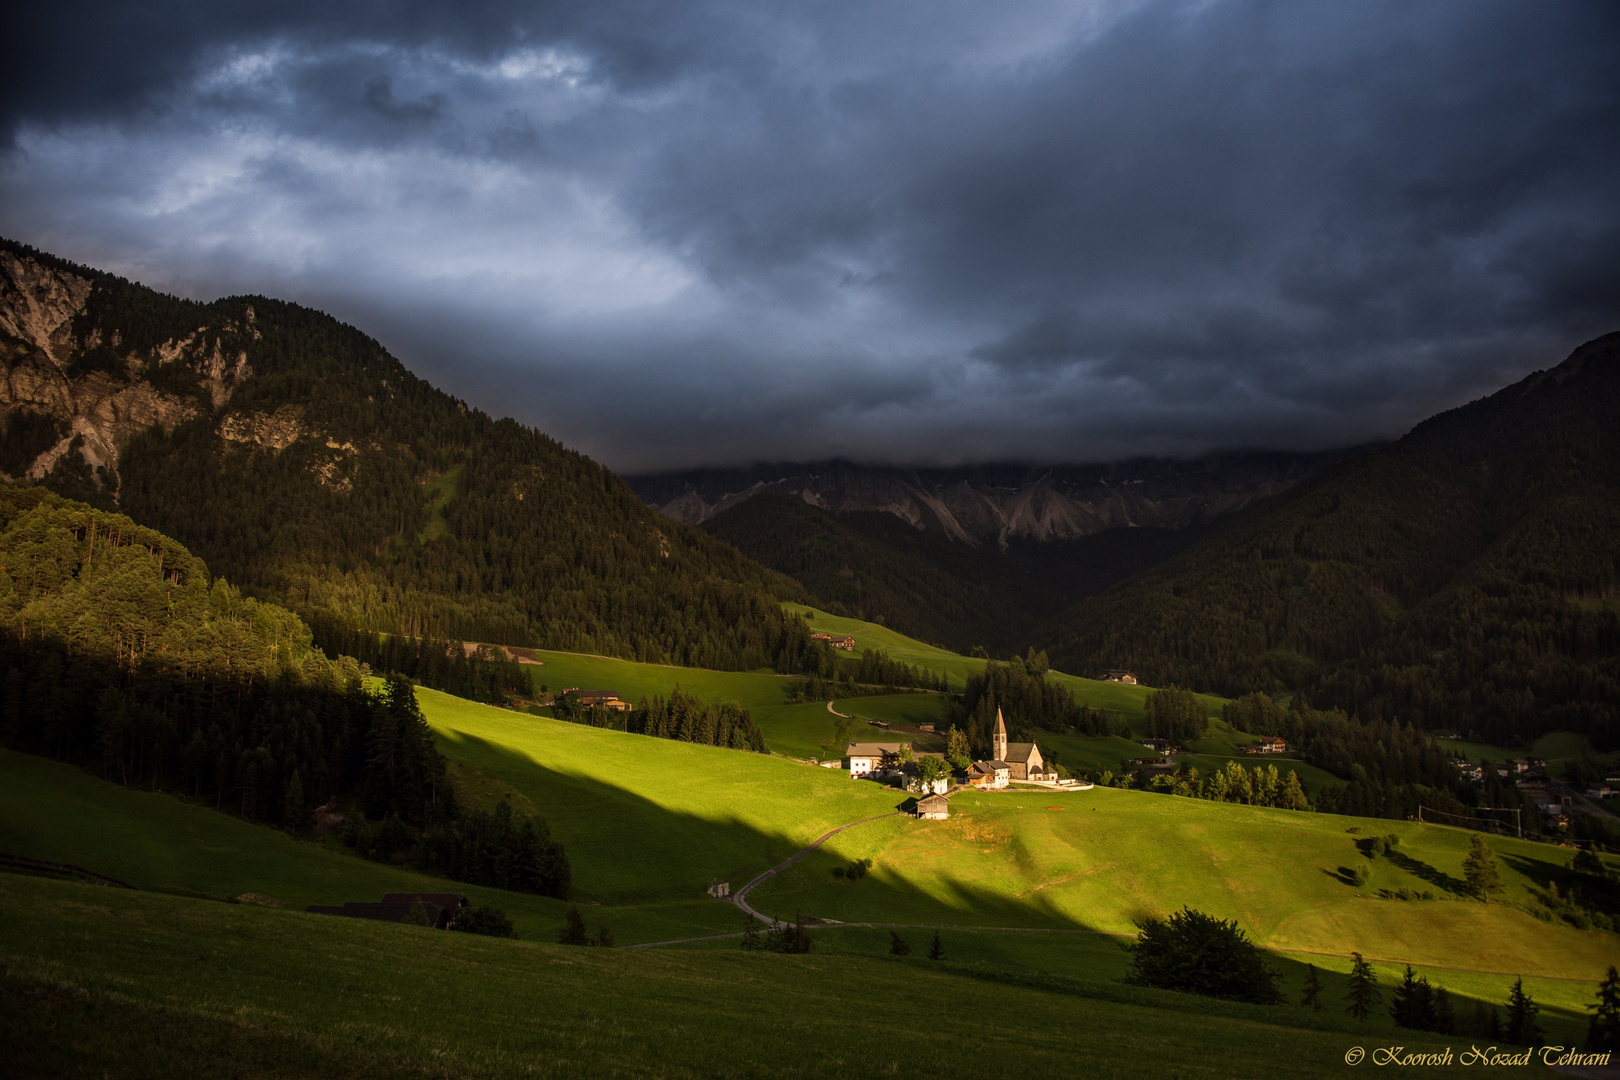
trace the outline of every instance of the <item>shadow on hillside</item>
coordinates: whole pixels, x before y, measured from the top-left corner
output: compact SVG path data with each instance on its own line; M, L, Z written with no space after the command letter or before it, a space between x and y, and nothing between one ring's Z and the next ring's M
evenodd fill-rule
M575 868L576 902L617 905L706 899L708 885L727 881L734 890L802 850L823 829L815 826L795 835L759 827L718 803L712 817L673 810L613 782L611 762L604 760L600 777L550 769L525 754L482 738L439 730L446 752L484 767L526 795L549 820L554 836L565 844ZM825 907L854 889L861 914L844 921L940 928L949 952L952 933L982 932L991 927L1080 932L1123 945L1128 940L1078 919L1039 892L1016 897L991 893L962 880L934 879L927 891L884 875L881 852L871 873L853 882L846 876L853 857L833 839L750 896L753 907L784 920L839 918ZM1261 1013L1298 1026L1344 1030L1342 976L1317 967L1326 987L1323 1014L1297 1007L1308 961L1270 953L1267 961L1279 972L1287 1005L1260 1009ZM1036 961L1008 969L1030 974L1053 969L1062 958L1055 942L1072 939L1065 933L1046 937L1032 932L1030 939L1055 943L1043 951L1054 962ZM1455 880L1406 856L1399 864L1444 887ZM882 828L884 820L917 829L937 825L886 817L841 835L857 839L862 828ZM1006 843L999 852L975 851L973 858L1005 857L1011 864L1020 858L1018 843ZM702 774L672 772L671 784L703 784ZM1397 970L1385 963L1382 969L1386 1007ZM835 925L810 923L817 935L847 933ZM877 934L872 953L887 955L887 935ZM1471 1010L1475 1001L1453 990L1454 1005ZM973 963L971 949L949 953L954 960ZM1156 898L1168 911L1180 906L1174 896ZM1348 960L1324 956L1322 964L1348 968ZM736 909L734 928L740 932L748 920ZM899 807L910 799L895 789L892 806ZM1321 871L1346 881L1349 869ZM1096 980L1096 973L1081 968L1079 977ZM781 768L803 768L768 758ZM1502 978L1503 1000L1512 980ZM832 872L840 867L847 871L842 880ZM913 936L913 948L927 939Z
M644 795L613 783L611 763L604 761L600 777L551 769L526 754L478 736L440 729L441 748L451 756L479 765L526 796L547 820L554 838L563 842L573 866L575 900L616 905L705 899L709 886L724 881L735 890L798 853L824 831L882 811L856 809L793 834L762 827L729 810L718 795L713 816L671 809ZM870 877L845 886L882 894L882 903L861 906L904 913L888 918L875 914L869 921L1007 926L1094 932L1096 928L1075 920L1041 895L1014 900L950 880L930 894L899 882ZM837 882L832 869L849 866L850 856L838 854L840 840L858 838L860 829L883 827L879 820L833 838L750 897L757 910L791 921L797 915L826 918L834 913L810 909L815 897L807 897L804 911L795 910L795 894ZM882 809L903 812L915 804L914 797L896 789L886 789L893 798ZM704 777L689 768L671 770L671 785L702 785ZM767 786L736 785L735 797L770 798ZM773 768L806 768L772 759L763 759ZM1007 845L1006 858L1018 859L1017 845ZM741 910L737 911L738 930L745 923ZM907 817L881 819L899 823Z
M1579 876L1571 869L1549 862L1528 859L1522 856L1508 853L1498 853L1498 858L1506 867L1528 879L1545 892L1552 884L1557 884L1561 890L1566 890L1573 881Z
M1466 886L1464 882L1429 864L1414 858L1396 849L1392 849L1384 855L1392 865L1454 895L1463 895L1466 891Z

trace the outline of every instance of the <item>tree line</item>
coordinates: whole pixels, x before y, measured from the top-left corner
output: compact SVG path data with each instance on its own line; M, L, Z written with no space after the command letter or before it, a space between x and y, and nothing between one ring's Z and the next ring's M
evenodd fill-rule
M768 752L763 734L749 712L734 702L707 702L682 691L677 684L668 698L656 695L650 699L643 697L635 708L625 711L582 702L572 695L563 694L553 701L553 714L559 719L661 738L763 753Z
M349 806L344 838L364 854L387 859L415 847L419 865L463 880L562 896L570 884L566 855L540 820L516 819L499 807L493 814L460 814L443 761L408 680L395 674L374 690L367 688L368 669L350 656L327 659L295 614L243 595L176 541L121 516L62 499L37 487L0 484L0 742L12 748L84 766L115 782L187 795L254 822L302 830L313 808L340 800Z

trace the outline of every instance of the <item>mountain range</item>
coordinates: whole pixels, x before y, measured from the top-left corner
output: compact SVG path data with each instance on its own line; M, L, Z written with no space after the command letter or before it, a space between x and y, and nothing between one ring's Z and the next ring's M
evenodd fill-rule
M1106 466L901 469L830 463L622 478L531 428L478 411L416 378L369 336L316 311L260 296L187 302L5 240L0 247L0 472L110 510L173 537L248 594L286 605L322 634L405 634L554 647L696 666L801 670L814 661L804 622L782 612L783 599L859 614L928 640L996 655L1046 648L1054 665L1081 675L1128 667L1149 684L1294 695L1362 717L1456 730L1510 744L1551 729L1584 732L1600 749L1620 742L1620 335L1606 335L1508 389L1427 421L1393 444L1321 455L1231 454L1193 462L1138 461Z
M1144 527L1182 529L1206 524L1287 489L1321 468L1357 452L1343 450L1309 454L1245 452L1209 456L1195 460L1141 459L1115 463L1057 466L998 464L950 468L899 468L861 465L839 460L805 464L761 464L748 468L695 470L626 476L636 494L667 516L690 525L701 525L754 496L771 492L795 495L811 506L839 514L883 511L916 527L967 544L1080 539L1111 529Z
M512 420L493 418L417 379L371 337L320 312L263 297L231 297L204 304L175 298L6 240L0 243L0 471L104 508L115 508L177 540L248 593L287 605L317 629L336 628L556 647L723 668L792 664L802 625L782 613L780 600L807 598L802 586L645 507L619 478L595 462Z

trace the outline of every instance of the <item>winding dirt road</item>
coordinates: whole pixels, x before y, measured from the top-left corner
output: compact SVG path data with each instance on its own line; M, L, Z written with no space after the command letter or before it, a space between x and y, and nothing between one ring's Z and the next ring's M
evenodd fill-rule
M809 845L781 863L765 871L738 890L732 893L729 899L748 915L753 918L772 926L776 925L776 920L757 911L747 901L748 894L767 880L791 866L818 848L832 836L861 824L894 816L904 816L903 812L897 810L851 822L833 829L820 836Z

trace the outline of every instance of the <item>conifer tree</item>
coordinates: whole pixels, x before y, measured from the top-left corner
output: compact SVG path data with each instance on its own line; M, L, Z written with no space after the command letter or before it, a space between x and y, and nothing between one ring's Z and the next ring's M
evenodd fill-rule
M928 955L929 959L936 961L945 959L945 953L939 931L935 930Z
M1306 978L1304 984L1300 1003L1302 1007L1309 1007L1314 1011L1321 1011L1323 1007L1320 998L1322 987L1317 970L1313 965L1308 965Z
M759 923L751 917L746 920L740 946L744 951L757 951L764 948L765 944L760 935Z
M1457 1030L1457 1019L1450 995L1443 987L1435 987L1433 992L1434 1025L1431 1030L1443 1034L1455 1034Z
M1513 984L1507 1004L1506 1028L1504 1037L1519 1045L1532 1046L1539 1042L1543 1034L1536 1022L1540 1006L1524 991L1521 977Z
M890 955L903 956L909 955L911 950L909 944L899 935L897 931L891 930L891 938Z
M1475 833L1471 838L1470 849L1464 861L1464 873L1467 886L1473 894L1488 904L1490 894L1501 889L1501 879L1494 853L1479 834Z
M1586 1007L1594 1012L1590 1019L1585 1046L1586 1051L1596 1052L1620 1050L1620 973L1614 965L1610 965L1603 981L1599 984L1596 1002Z
M1436 1026L1433 990L1425 977L1415 975L1412 966L1407 964L1402 982L1395 990L1390 1010L1391 1016L1399 1026L1417 1030L1434 1030Z
M1375 974L1371 966L1360 953L1352 953L1354 961L1352 969L1349 975L1348 1003L1346 1011L1359 1020L1365 1020L1382 1000Z
M1297 771L1290 770L1279 792L1277 805L1281 808L1295 810L1311 810L1311 804L1300 782Z

